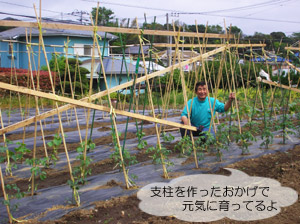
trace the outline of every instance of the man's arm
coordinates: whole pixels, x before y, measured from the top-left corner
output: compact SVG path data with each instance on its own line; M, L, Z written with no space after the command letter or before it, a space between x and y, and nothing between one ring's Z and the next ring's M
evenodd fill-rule
M225 112L228 111L228 110L231 106L232 102L235 98L235 93L234 92L229 94L229 99L225 105L224 108Z
M189 125L188 118L186 116L182 116L181 119L184 125Z

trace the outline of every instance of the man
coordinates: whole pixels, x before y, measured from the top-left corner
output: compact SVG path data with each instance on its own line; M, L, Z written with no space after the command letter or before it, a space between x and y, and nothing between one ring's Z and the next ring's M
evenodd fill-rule
M210 107L207 95L208 95L208 89L204 81L196 83L195 90L197 97L194 97L193 102L191 98L188 102L188 109L189 107L191 125L197 127L198 131L194 131L192 132L194 136L200 136L202 131L208 131L210 126L211 118L211 111L214 105L215 100L214 114L216 110L217 112L222 113L228 110L231 106L232 102L235 98L235 93L229 93L229 99L226 104L220 102L216 99L210 97L211 107ZM188 119L188 115L186 105L181 115L182 124L189 125ZM181 128L180 130L182 138L186 133L189 137L190 132L185 130ZM215 135L213 128L211 126L211 134ZM190 109L192 103L192 111Z

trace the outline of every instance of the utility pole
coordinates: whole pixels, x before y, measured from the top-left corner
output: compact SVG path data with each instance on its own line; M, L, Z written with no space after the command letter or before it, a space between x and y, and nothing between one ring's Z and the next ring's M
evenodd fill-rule
M76 9L77 10L75 10L71 13L67 13L70 15L77 16L81 17L79 18L80 24L83 24L83 21L88 21L88 20L83 18L84 13L85 15L89 15L90 14L86 11L81 11L83 10L80 11Z

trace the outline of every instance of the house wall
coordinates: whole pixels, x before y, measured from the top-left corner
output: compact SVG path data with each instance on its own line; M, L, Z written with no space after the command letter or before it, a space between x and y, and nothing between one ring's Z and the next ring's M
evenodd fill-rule
M111 75L107 75L106 80L107 78L107 84L109 89L124 83L128 82L126 74L120 74L114 75L116 74L109 74ZM105 82L103 77L101 77L100 80L100 91L102 91L106 90ZM119 93L123 94L130 94L130 88L127 88L127 90L125 89ZM144 89L141 89L140 92L141 94L145 92ZM146 84L143 82L141 82L141 84ZM93 85L94 88L94 86L96 87L98 85ZM120 82L119 79L119 78L121 78ZM131 78L130 79L131 81Z
M9 42L1 42L1 57L0 66L6 68L11 68L13 64L17 68L28 69L28 55L26 47L26 44L22 43L13 43L13 47L14 51L13 55L9 54ZM43 39L45 45L59 45L63 46L67 41L67 36L45 36ZM91 45L93 44L93 38L77 37L69 37L69 42L68 46L74 46L74 44L78 44ZM39 57L39 46L31 46L34 53L33 56L31 53L31 62L33 70L37 70L38 63ZM60 53L65 56L63 47L55 47L46 46L45 48L47 53L47 57L48 61L52 59L52 54L55 52ZM41 48L40 57L40 66L46 66L46 62L43 50ZM75 58L74 49L70 47L68 50L68 58ZM38 37L31 37L31 43L39 43ZM78 59L83 60L89 59L92 57L83 56ZM107 56L109 52L107 47L104 52L104 56ZM21 37L18 41L26 42L25 37ZM103 46L103 41L99 41L100 46ZM106 46L109 44L106 42Z
M9 52L9 43L7 42L2 42L0 43L1 49L1 62L0 66L3 67L8 68L16 66L17 69L19 65L19 60L18 53L20 48L19 43L12 43L13 47L13 52L11 55Z

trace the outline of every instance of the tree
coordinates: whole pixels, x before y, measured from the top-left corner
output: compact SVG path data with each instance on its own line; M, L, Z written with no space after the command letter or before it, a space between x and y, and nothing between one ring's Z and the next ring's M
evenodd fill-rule
M286 37L286 35L282 32L273 32L269 34L271 35L269 36L271 36L273 40L278 41L279 41Z
M75 95L87 94L89 87L89 81L86 76L86 74L90 73L88 69L79 66L83 63L81 61L74 58L68 58L68 62L70 73L70 74L72 81L71 83L68 75L66 67L66 58L63 56L58 56L58 57L53 54L51 59L49 62L50 70L55 72L59 72L63 88L65 93L71 93L71 89L70 84L71 84L74 92L74 86L75 88ZM42 66L41 70L48 71L48 70L47 66ZM57 90L61 92L60 86L57 86ZM79 76L80 73L80 78ZM74 83L75 80L75 85Z
M224 34L223 28L221 26L217 25L210 25L209 27L208 25L207 33L211 33Z
M113 20L115 16L113 14L115 13L110 9L108 9L104 7L99 7L98 12L98 18L97 25L110 26L116 25L111 21ZM92 17L94 22L95 22L97 9L98 8L94 7L92 9Z
M201 33L205 33L206 27L205 25L201 24L199 25L197 25L198 27L198 32ZM196 32L197 31L196 27L196 25L189 25L188 26L189 31L194 32Z
M228 33L230 30L230 34L232 34L239 35L239 33L242 38L242 30L236 26L230 26L232 27L228 27L227 29Z
M291 38L295 40L296 41L300 40L300 32L294 32L293 34L292 32Z

